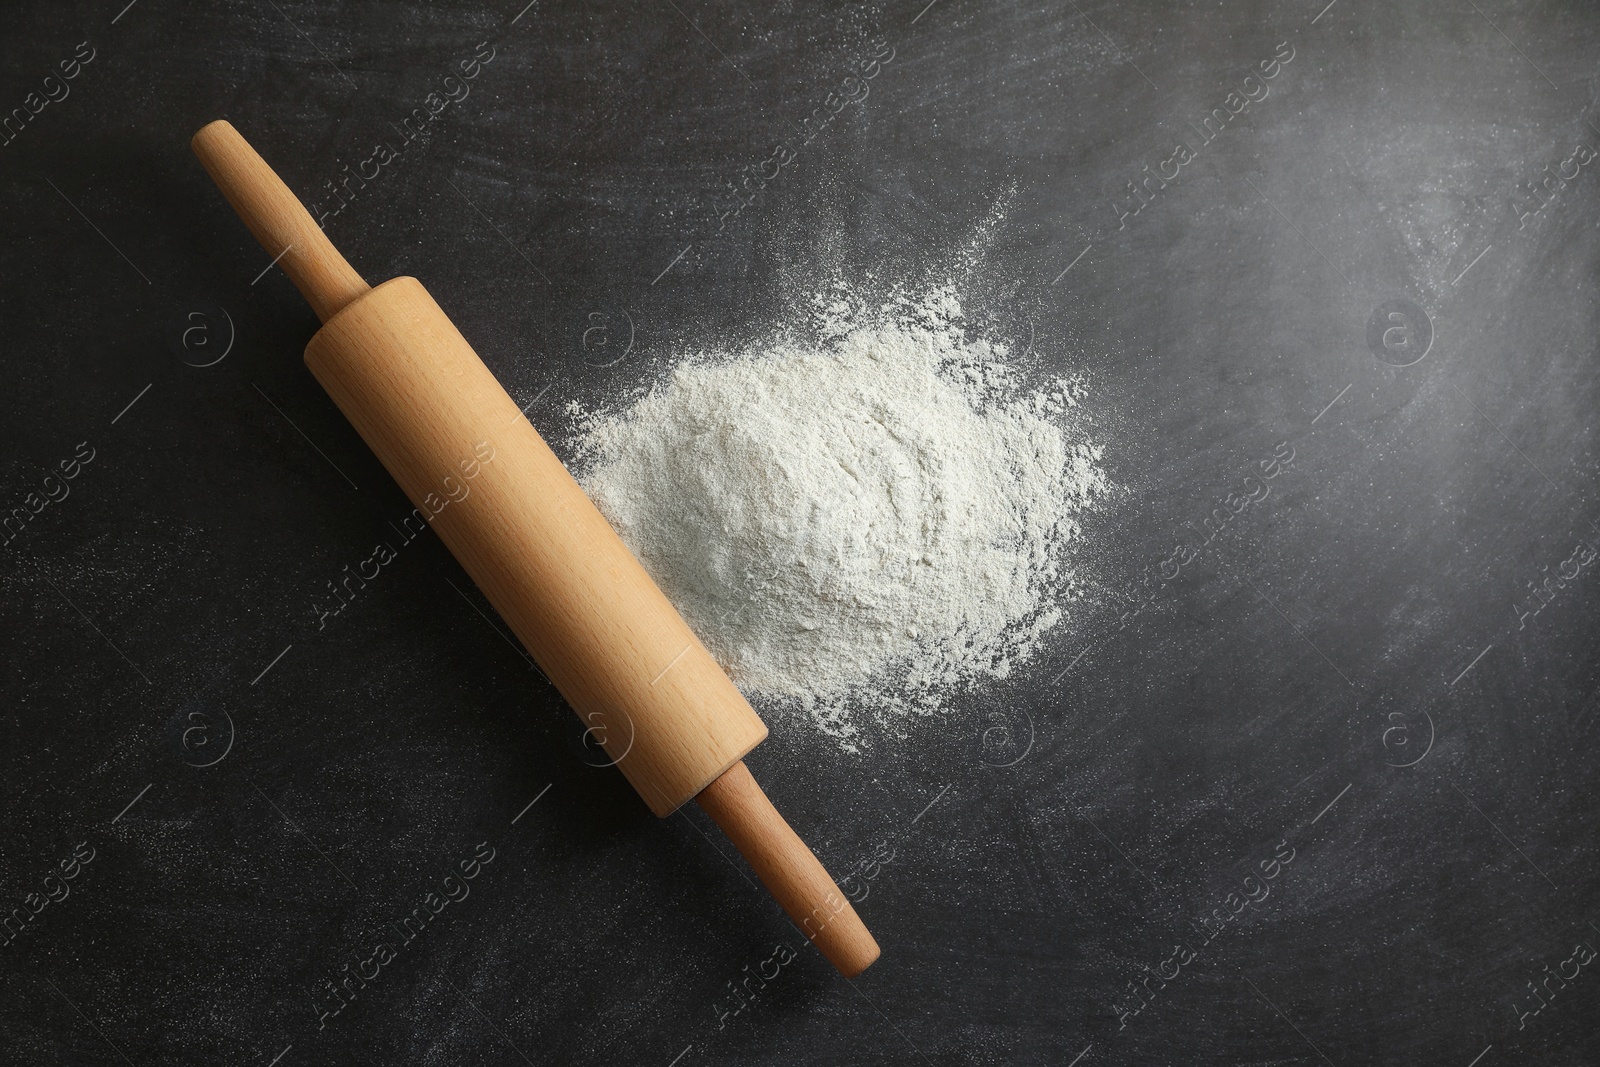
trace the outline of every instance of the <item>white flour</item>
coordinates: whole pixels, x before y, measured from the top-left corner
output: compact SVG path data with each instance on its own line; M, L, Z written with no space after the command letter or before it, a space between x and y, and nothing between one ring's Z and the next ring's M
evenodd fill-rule
M587 417L579 444L583 485L697 632L750 696L804 706L825 730L853 747L859 709L884 714L937 710L948 695L986 677L1006 677L1060 619L1071 581L1064 550L1077 528L1070 516L1104 486L1096 448L1075 439L1068 424L1078 387L1061 379L1042 392L1024 392L1003 348L966 336L954 294L946 287L909 309L904 302L867 323L843 305L819 305L826 321L814 343L785 342L761 351L691 357L628 409Z

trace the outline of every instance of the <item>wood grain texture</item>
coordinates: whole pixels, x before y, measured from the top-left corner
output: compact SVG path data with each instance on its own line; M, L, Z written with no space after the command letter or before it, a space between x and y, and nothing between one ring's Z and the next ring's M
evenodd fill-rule
M397 278L373 289L328 322L307 347L305 359L312 372L440 536L655 813L664 818L767 737L764 724L422 285L413 278Z

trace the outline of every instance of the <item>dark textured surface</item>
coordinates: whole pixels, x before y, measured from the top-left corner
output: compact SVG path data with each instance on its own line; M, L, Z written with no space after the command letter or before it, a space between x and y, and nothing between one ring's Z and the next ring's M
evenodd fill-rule
M1597 582L1577 544L1596 540L1596 167L1563 162L1600 141L1594 76L1600 17L1582 2L978 3L743 7L692 0L631 4L214 3L13 3L1 16L0 109L18 107L86 39L95 58L0 150L5 389L0 481L8 515L85 441L95 457L3 546L3 909L65 889L0 950L5 1063L477 1063L1576 1064L1600 1060L1600 974L1529 988L1600 943L1596 841ZM759 333L831 276L958 280L975 319L1092 382L1083 411L1121 493L1086 521L1078 564L1086 589L1042 662L951 714L845 754L802 719L778 717L752 768L837 875L886 855L860 907L885 955L852 986L802 943L698 811L656 822L617 775L579 760L567 715L430 533L319 631L315 604L410 507L299 362L312 314L233 217L186 149L205 120L230 117L307 199L359 161L485 40L495 52L476 80L327 227L365 276L420 275L537 424L642 381L671 349ZM482 842L495 858L325 1029L308 991L360 959ZM805 138L806 121L881 38L895 56L744 212L718 227L741 169ZM1390 299L1423 308L1435 337L1423 360L1397 369L1368 349L1368 316ZM1277 450L1294 460L1192 560L1172 551L1246 483ZM1197 126L1286 41L1294 56L1208 144ZM1121 229L1115 202L1182 141L1197 155ZM738 1015L727 991L783 943L798 953ZM1543 209L1524 183L1578 167ZM1208 943L1205 917L1243 909Z

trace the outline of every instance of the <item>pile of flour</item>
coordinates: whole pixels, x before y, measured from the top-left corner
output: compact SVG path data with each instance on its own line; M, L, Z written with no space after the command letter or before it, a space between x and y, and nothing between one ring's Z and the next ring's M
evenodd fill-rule
M1004 347L967 337L953 292L945 291L864 324L855 315L796 340L749 352L694 355L626 408L580 416L579 477L585 488L735 681L752 697L804 706L825 730L852 745L857 711L930 711L982 678L1007 676L1059 621L1072 582L1064 551L1077 529L1071 516L1105 486L1097 467L1100 451L1077 438L1069 425L1080 387L1060 378L1042 390L1025 391Z

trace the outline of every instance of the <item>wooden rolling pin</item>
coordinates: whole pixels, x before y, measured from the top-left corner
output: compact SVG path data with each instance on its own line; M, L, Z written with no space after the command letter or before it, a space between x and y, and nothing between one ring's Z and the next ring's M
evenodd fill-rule
M760 719L424 287L408 276L370 287L339 253L295 196L229 123L217 120L195 134L191 147L240 217L325 323L306 348L307 366L410 498L586 724L595 728L610 756L657 816L665 817L693 797L721 827L790 917L842 974L852 978L879 957L879 947L822 865L772 805L741 760L768 734Z

